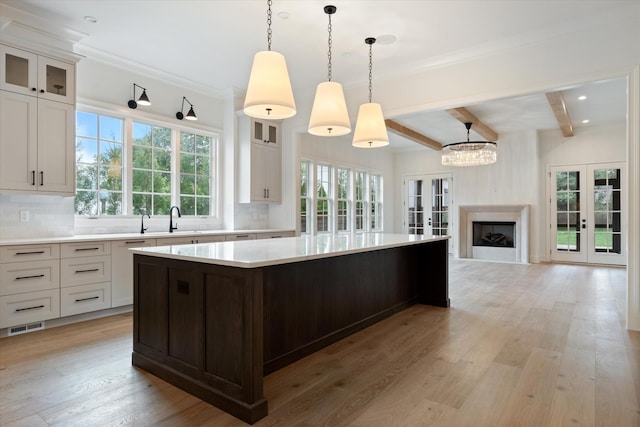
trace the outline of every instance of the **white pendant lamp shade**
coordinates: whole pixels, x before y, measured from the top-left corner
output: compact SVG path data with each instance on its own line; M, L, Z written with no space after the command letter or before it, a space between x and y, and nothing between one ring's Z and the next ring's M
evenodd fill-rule
M296 108L285 58L281 53L269 50L256 53L253 62L244 105L244 113L251 117L261 119L284 119L296 115Z
M308 131L311 134L319 136L340 136L345 135L351 132L351 125L342 86L340 83L328 81L321 83L317 86L316 93L311 113Z
M381 105L377 103L370 103L361 104L358 115L352 145L361 148L375 148L385 146L389 144L389 139L382 111Z

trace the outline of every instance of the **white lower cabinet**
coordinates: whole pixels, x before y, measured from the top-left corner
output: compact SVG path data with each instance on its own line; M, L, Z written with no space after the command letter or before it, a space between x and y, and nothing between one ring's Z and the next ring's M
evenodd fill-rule
M6 246L0 247L0 329L59 317L60 313L59 294L60 279L59 268L59 244L44 244L40 245Z
M5 328L35 322L57 318L60 316L60 298L59 289L51 289L42 291L30 292L4 296L0 296L0 328Z
M128 248L156 246L156 239L146 239L132 239L115 241L111 242L112 247L111 262L111 307L118 307L133 304L133 255Z
M97 241L95 242L67 243L61 244L60 277L60 311L62 316L73 315L110 308L111 304L111 241Z

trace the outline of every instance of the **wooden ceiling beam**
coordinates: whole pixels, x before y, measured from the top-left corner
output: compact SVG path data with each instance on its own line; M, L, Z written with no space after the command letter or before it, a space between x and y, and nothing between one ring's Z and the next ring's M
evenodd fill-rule
M387 118L385 122L387 129L393 132L410 140L418 143L434 150L438 151L442 150L442 144L426 136L419 133L396 122Z
M549 103L564 137L572 137L574 133L573 127L568 113L564 99L561 91L549 92L545 94Z
M472 122L472 130L480 135L484 138L489 141L497 141L499 137L498 133L493 130L488 126L481 121L474 115L468 110L464 107L460 107L456 108L448 109L445 111L458 120L462 123Z

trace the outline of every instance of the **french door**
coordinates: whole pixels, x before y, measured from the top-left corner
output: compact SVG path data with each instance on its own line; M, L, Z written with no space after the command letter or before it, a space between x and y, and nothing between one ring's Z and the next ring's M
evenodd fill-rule
M435 236L451 235L451 187L452 179L450 175L422 175L420 176L408 176L404 178L404 215L403 228L405 233ZM452 252L453 244L450 238L449 247L449 252Z
M550 167L550 220L550 237L551 261L577 262L603 264L626 265L626 235L623 229L625 208L623 199L624 163L601 163L597 164Z

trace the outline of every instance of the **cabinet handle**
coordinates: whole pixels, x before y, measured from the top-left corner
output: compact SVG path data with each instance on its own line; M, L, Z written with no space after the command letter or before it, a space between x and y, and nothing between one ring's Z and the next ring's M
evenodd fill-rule
M45 93L45 90L44 89L40 89L40 93Z
M250 236L246 235L237 235L234 237L239 238L246 238Z
M18 312L30 310L43 308L46 306L42 305L37 306L29 307L17 309L14 311Z
M81 302L90 300L99 299L99 296L94 296L92 297L83 298L79 299L76 299L75 302Z
M43 186L44 185L44 181L43 176L44 176L43 171L40 171L40 186Z
M97 247L92 247L90 248L76 248L75 250L76 252L81 251L89 251L98 250L101 248Z
M138 240L134 241L126 241L125 244L127 245L131 244L135 244L146 243L146 240Z
M267 189L267 198L270 198L270 191L271 190Z
M14 255L26 255L39 254L43 254L46 252L44 251L32 251L28 252L18 252Z
M36 92L37 90L34 86L33 88L32 86L31 91Z
M32 185L35 186L35 170L33 170L32 173Z
M93 269L79 270L74 271L76 272L74 273L81 273L96 272L100 270L97 268Z
M21 280L25 279L40 278L45 277L44 273L39 275L35 275L27 276L16 277L15 281L16 280Z

